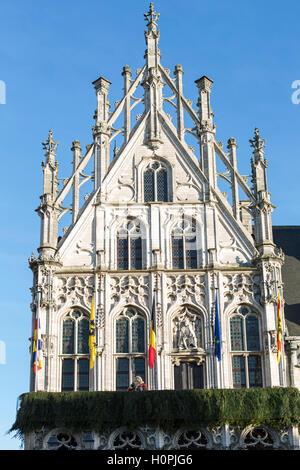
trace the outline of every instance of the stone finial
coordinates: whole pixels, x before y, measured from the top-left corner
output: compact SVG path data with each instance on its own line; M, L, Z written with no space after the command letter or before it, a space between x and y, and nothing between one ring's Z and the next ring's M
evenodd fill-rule
M249 139L250 144L254 149L254 151L262 151L262 150L265 146L265 139L261 139L258 128L255 128L254 134L254 138L253 139Z
M154 9L152 1L150 4L148 13L144 14L145 19L147 22L148 31L156 31L157 27L157 22L160 15L160 14L155 12Z
M51 155L49 154L55 155L55 151L57 147L59 144L58 142L54 142L52 129L50 129L49 132L48 138L46 142L42 142L42 144L45 151L46 149L46 156Z
M228 150L229 149L233 147L237 147L237 143L235 138L231 137L230 137L227 142L228 145L227 146Z

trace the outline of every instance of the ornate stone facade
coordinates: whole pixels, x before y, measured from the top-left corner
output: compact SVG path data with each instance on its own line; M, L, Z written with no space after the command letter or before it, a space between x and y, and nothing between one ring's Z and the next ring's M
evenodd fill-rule
M111 113L108 96L111 83L102 76L94 82L97 99L92 143L82 156L79 141L73 141L73 174L58 187L56 153L58 145L54 140L52 130L43 146L46 152L43 164L44 187L38 212L41 218L41 241L37 257L33 254L29 261L33 274L32 305L37 304L43 341L42 368L36 375L31 373L31 390L63 391L63 362L69 357L62 348L68 334L62 323L75 308L88 317L94 295L97 339L97 358L89 383L89 390L116 390L118 386L118 359L127 357L131 361L138 356L145 360L143 374L150 389L167 389L191 387L197 383L206 388L223 388L257 386L253 379L253 367L259 368L260 387L289 386L286 374L287 360L284 350L278 366L276 358L276 293L281 292L284 327L284 304L281 275L283 256L272 241L271 204L265 177L264 141L256 128L254 139L250 141L253 151L251 163L253 187L248 187L247 178L237 172L236 139L228 139L228 153L224 152L222 143L216 141L216 133L210 101L212 81L204 76L196 81L199 97L196 111L182 92L182 67L176 65L173 79L160 62L158 20L151 3L147 18L145 65L133 75L128 65L123 68L124 94ZM254 446L278 448L293 447L288 429L284 434L262 428L242 430L232 429L209 431L200 427L198 432L183 431L171 436L145 427L133 433L117 429L108 435L71 436L67 430L52 430L28 438L27 448L75 447L110 448L242 448ZM144 321L144 345L137 356L132 349L126 356L117 337L117 320L126 309L133 309ZM148 369L146 360L153 298L156 318L157 355L154 371ZM222 360L218 361L214 354L214 333L217 292L221 327ZM225 165L229 191L226 196L218 187L218 183L217 158ZM80 207L82 185L92 181L94 186ZM59 228L66 213L72 213L72 223L65 229ZM122 131L125 137L122 145L113 149L112 142ZM82 174L94 156L93 176ZM133 119L133 107L143 102L143 112ZM123 114L124 128L115 130L114 123ZM185 366L194 376L194 383L184 378ZM184 138L188 134L195 138L195 146L189 146ZM193 122L193 129L185 128L185 115ZM239 201L239 186L246 195L247 201ZM172 104L175 110L170 121L167 104ZM63 205L69 193L72 199L70 207ZM238 335L240 340L239 349L232 347ZM251 327L256 331L256 343L251 337ZM81 354L72 353L71 358L78 361ZM128 381L134 373L133 369L128 372ZM241 312L244 305L248 313Z

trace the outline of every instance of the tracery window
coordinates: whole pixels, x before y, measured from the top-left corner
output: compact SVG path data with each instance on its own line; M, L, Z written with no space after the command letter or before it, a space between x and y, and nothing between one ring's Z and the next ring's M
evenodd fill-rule
M143 265L142 259L143 243L141 229L141 223L137 220L131 220L125 222L122 227L118 230L117 237L117 269L123 270L138 269L142 269Z
M61 357L62 361L62 380L61 391L72 391L76 390L87 391L89 390L89 346L88 342L89 338L89 317L79 309L74 309L65 316L62 326L62 353Z
M262 374L262 355L260 334L259 319L258 314L249 307L241 304L234 312L230 319L230 330L231 352L232 366L233 388L242 388L263 387Z
M116 321L115 349L116 367L116 390L127 390L136 375L141 376L144 381L145 379L145 362L146 358L145 329L145 319L139 312L132 308L129 308L120 314Z
M169 200L168 193L168 174L166 168L161 162L155 161L150 164L147 168L144 173L144 202L166 202Z
M182 217L173 228L171 236L172 256L172 265L174 269L195 269L198 267L198 263L196 231L196 224L195 220L182 216Z

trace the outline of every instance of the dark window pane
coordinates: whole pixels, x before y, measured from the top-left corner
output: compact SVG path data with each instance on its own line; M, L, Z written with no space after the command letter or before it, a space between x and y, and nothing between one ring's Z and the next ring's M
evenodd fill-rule
M89 352L89 322L87 319L83 319L78 322L78 348L77 352L80 354L88 354Z
M183 238L181 237L172 237L172 256L173 268L176 269L183 269L184 267L183 252Z
M143 358L134 358L132 362L132 377L139 376L143 379L144 382L145 378L145 359Z
M117 268L123 270L127 270L128 268L128 239L126 238L118 238L117 241Z
M81 391L88 391L89 389L89 359L79 359L77 363L77 389Z
M118 358L117 361L117 367L116 386L116 390L127 390L129 386L129 360L126 358Z
M231 345L231 350L234 351L240 351L244 350L243 329L243 320L240 316L235 316L230 319L230 323Z
M63 349L63 354L74 354L74 336L75 324L73 320L69 319L63 321L63 346L62 351Z
M246 386L245 371L245 361L243 356L233 356L232 359L233 380L233 388L245 388Z
M259 328L258 319L256 316L252 315L248 315L246 318L246 329L247 343L247 347L248 351L259 351L260 349L259 332Z
M261 360L261 356L251 355L248 358L248 363L249 383L249 387L262 387L262 375Z
M62 391L73 391L74 389L74 360L72 359L64 359L62 365Z
M168 195L167 176L167 171L163 169L162 169L157 172L157 201L167 202L168 200Z
M128 324L128 320L124 318L122 318L116 321L116 352L119 353L128 353L129 351L129 339Z
M141 318L136 318L132 323L132 352L144 352L145 350L145 345L144 324L144 320Z
M130 246L131 250L130 256L131 254L131 269L142 269L142 248L141 239L140 237L138 238L131 238Z
M151 202L155 201L154 188L154 172L149 169L145 171L144 176L144 202Z
M186 238L186 268L195 269L197 268L197 260L196 241L196 237L192 237L194 238Z

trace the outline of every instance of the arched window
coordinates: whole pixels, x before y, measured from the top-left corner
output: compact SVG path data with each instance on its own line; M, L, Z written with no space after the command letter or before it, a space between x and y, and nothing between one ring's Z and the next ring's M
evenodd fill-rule
M183 216L182 217L173 228L171 236L172 256L172 267L175 269L196 269L198 266L198 260L196 238L196 223L194 219L187 218Z
M141 376L144 381L145 379L146 342L145 327L145 319L139 312L132 308L128 308L117 318L115 330L116 331L115 340L116 374L116 390L127 390L136 375Z
M167 170L164 165L156 161L149 164L144 173L144 202L165 202L169 201L168 190L168 175Z
M232 366L233 388L241 388L262 387L262 357L260 331L258 314L248 306L240 305L230 317L230 336L231 352Z
M132 220L130 221L126 221L118 231L117 236L117 269L123 270L138 269L142 269L143 265L142 260L142 241L141 226L139 220Z
M87 315L80 310L74 309L65 316L62 325L62 356L62 382L61 389L62 391L89 390L89 319Z

